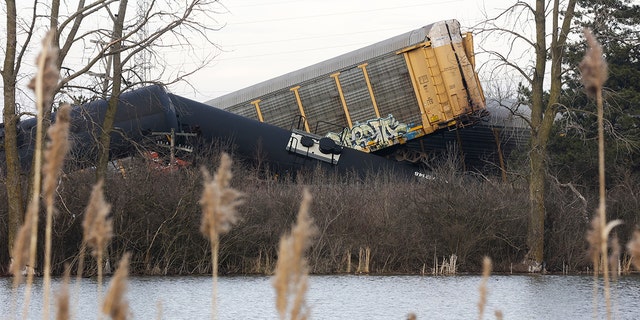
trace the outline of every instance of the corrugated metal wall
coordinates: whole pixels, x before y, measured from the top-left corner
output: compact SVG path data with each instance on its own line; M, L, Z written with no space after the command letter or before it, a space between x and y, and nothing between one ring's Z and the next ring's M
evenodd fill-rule
M327 75L302 84L299 91L301 99L309 124L311 132L319 134L323 134L329 131L340 131L343 127L348 126L345 114L344 114L339 95L333 78Z
M228 94L211 100L205 103L223 109L227 109L231 106L252 101L257 98L270 94L278 90L295 86L325 75L329 75L337 71L355 67L362 63L396 51L428 40L429 33L435 25L441 25L447 23L458 23L453 20L447 20L428 25L382 41L356 50L318 63L277 77Z
M420 111L417 100L406 65L403 55L392 54L370 64L367 68L379 109L381 117L385 117L392 114L399 122L420 124Z
M293 115L299 114L296 100L294 94L288 90L280 90L271 95L261 98L260 107L265 122L284 128L290 128L294 119ZM255 107L250 104L243 104L242 107L253 109L255 114Z
M420 112L403 55L392 53L367 62L366 68L381 117L385 117L391 114L400 122L420 124ZM348 124L335 79L329 73L299 84L298 92L311 132L323 135L329 132L340 132ZM375 111L366 82L363 68L353 66L344 70L335 70L341 72L338 76L348 110L353 124L360 123L376 118ZM253 97L260 100L259 105L265 122L288 129L300 113L294 92L286 88L261 97ZM254 105L250 101L228 107L229 111L249 118L258 119Z

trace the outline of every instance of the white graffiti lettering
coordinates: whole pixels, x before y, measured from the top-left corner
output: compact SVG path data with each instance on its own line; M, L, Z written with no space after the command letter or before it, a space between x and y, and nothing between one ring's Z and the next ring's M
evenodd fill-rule
M388 146L398 143L398 139L408 132L411 127L405 123L401 123L390 114L388 117L369 120L364 123L357 123L351 128L345 128L340 134L331 132L327 134L327 136L342 145L358 149L378 149L384 146Z

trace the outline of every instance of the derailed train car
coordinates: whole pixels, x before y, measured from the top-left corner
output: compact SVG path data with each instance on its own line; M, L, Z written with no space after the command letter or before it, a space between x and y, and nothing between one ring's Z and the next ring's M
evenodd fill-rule
M155 85L125 93L121 96L115 122L110 153L112 159L119 159L135 155L143 155L151 149L161 150L166 144L161 140L170 138L169 132L177 133L172 139L182 136L188 136L182 143L181 149L199 153L198 147L205 147L216 141L221 140L231 145L235 156L252 159L259 155L271 172L275 174L295 173L300 170L319 167L346 172L351 171L363 174L372 171L388 170L403 176L429 177L414 166L398 164L385 158L337 145L332 139L324 137L308 137L302 141L291 140L291 131L244 117L195 101L169 93L162 87ZM107 105L104 99L80 106L73 107L71 115L72 162L76 168L85 168L95 165L98 153L97 143ZM23 169L28 169L31 163L35 142L35 118L19 122L18 129L20 138L19 153ZM0 139L4 139L4 130L0 130ZM5 157L3 148L0 152L1 160Z
M259 157L276 172L290 171L316 165L360 172L385 168L425 177L411 163L421 163L425 157L424 139L434 137L435 133L477 124L486 113L485 99L475 70L472 36L468 33L462 36L458 21L446 19L384 41L210 101L204 104L168 93L161 87L153 86L136 90L122 95L112 135L111 155L115 160L139 152L139 147L151 143L164 133L173 132L180 136L195 135L204 143L219 139L230 141L239 154L248 158ZM106 108L106 101L96 101L73 109L72 118L73 156L75 163L82 167L91 166L97 158L97 143ZM19 123L19 150L23 167L29 166L33 148L32 136L35 130L35 119ZM174 144L177 139L174 135L170 139ZM399 162L386 159L407 160Z
M111 144L110 153L112 158L116 159L128 156L136 152L136 147L152 139L151 132L164 131L177 126L177 116L168 96L160 86L152 86L145 88L125 93L121 97L115 118L114 129L111 135ZM73 160L73 164L79 168L89 167L95 165L98 154L97 146L107 106L106 100L97 100L80 106L74 106L71 111L70 135L71 145L70 155ZM31 118L19 122L17 126L18 138L18 152L23 170L29 169L34 151L36 130L36 118ZM5 160L4 143L4 124L0 132L0 158L3 165ZM51 116L55 118L55 113Z
M473 39L470 33L461 35L459 21L446 19L383 41L211 100L207 104L250 118L284 128L291 128L293 117L300 117L298 138L312 134L331 138L338 144L366 152L387 154L392 150L408 152L401 146L411 140L415 140L444 129L455 129L475 124L486 114L485 98L475 70Z

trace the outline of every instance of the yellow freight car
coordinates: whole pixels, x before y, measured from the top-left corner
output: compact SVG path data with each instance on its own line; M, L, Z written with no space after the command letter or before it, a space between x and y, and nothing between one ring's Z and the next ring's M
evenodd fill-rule
M377 43L208 101L209 105L287 129L293 128L304 134L329 137L340 145L368 152L375 152L422 137L442 129L455 129L476 123L486 112L484 95L475 70L473 39L471 33L461 34L459 21L446 19Z

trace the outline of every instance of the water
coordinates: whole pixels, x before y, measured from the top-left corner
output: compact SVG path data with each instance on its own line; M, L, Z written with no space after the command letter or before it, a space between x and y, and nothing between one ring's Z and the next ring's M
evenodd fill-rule
M478 288L481 281L479 276L424 277L420 276L333 276L310 276L310 286L306 298L311 310L311 319L405 319L412 312L420 319L478 319ZM593 278L589 276L492 275L488 282L488 299L484 319L495 319L494 311L501 310L505 319L594 319ZM192 277L132 277L129 283L127 297L130 307L132 319L157 319L160 311L164 319L210 319L212 283L211 277L196 276ZM269 277L255 276L239 276L235 277L220 277L218 284L218 319L279 319L275 309L275 294ZM640 315L640 276L627 276L612 285L614 319L638 319ZM74 319L97 319L97 290L95 280L83 279L79 286L78 297L73 295L74 282L71 285ZM11 312L11 278L1 278L0 283L0 316L4 319L17 312ZM42 279L36 279L29 314L29 319L42 319ZM603 298L599 298L599 319L605 318ZM57 277L52 284L54 292L58 291L61 281ZM22 286L17 296L22 300ZM17 314L23 310L21 302Z

